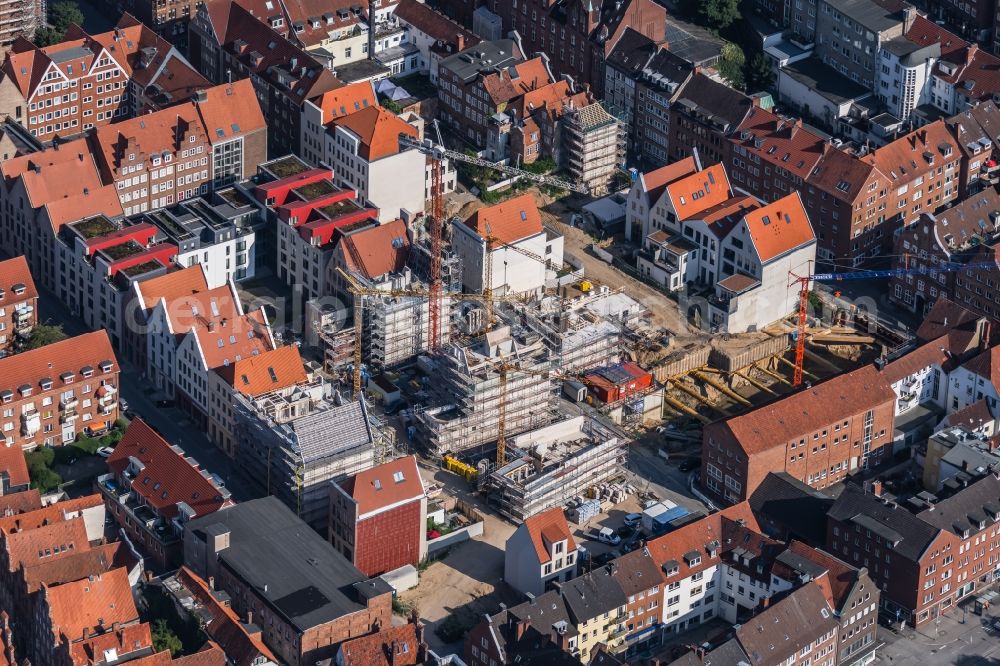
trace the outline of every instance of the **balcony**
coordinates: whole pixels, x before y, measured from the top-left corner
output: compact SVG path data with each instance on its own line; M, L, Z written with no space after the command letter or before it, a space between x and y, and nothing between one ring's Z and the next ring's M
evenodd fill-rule
M62 410L72 410L76 408L78 404L78 400L75 396L69 398L60 400L59 407Z
M145 503L140 495L131 489L129 475L124 475L120 478L116 478L114 474L106 474L98 477L98 487L103 495L123 507L134 524L144 530L157 541L165 545L176 542L180 539L175 522L166 520L162 517L152 508Z
M64 424L69 423L73 423L79 417L79 413L75 409L71 409L63 412L59 418L60 423Z
M21 417L22 421L22 426L21 431L23 436L30 437L37 433L41 429L40 415L37 409L33 409L26 412L22 413Z

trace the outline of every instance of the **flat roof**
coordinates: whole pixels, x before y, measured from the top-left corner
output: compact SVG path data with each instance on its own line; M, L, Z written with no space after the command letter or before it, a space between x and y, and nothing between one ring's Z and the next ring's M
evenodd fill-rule
M794 79L810 88L822 96L838 104L842 104L871 94L867 88L844 76L814 56L787 65L781 69Z

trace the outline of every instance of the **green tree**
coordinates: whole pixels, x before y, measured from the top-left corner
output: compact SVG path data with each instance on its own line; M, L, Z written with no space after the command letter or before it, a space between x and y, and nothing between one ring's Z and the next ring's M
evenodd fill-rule
M32 487L44 493L56 489L62 482L62 478L50 468L56 455L51 447L42 447L25 455L26 462Z
M763 53L757 53L750 61L746 69L746 80L748 88L754 92L765 90L771 86L773 79L773 72L770 61Z
M718 32L724 30L741 18L739 6L740 0L701 0L697 6L697 15L703 25Z
M745 86L744 73L744 67L746 62L745 55L738 45L730 42L723 45L718 63L718 68L719 72L725 81L732 87L741 89Z
M59 32L60 36L73 24L82 25L84 21L84 15L77 4L71 0L63 0L49 5L48 15L48 19L53 29Z
M68 338L61 325L38 325L33 330L29 338L24 346L24 350L29 350L36 349Z
M165 619L157 619L152 624L151 631L154 650L158 652L169 650L171 655L175 656L179 654L183 648L182 641L173 631Z
M35 33L33 42L38 46L42 48L59 43L62 39L64 33L49 27L40 27Z

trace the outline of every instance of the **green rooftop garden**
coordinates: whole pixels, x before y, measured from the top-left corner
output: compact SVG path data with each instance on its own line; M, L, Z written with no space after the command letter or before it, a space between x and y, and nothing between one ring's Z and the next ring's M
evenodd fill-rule
M118 230L119 227L107 217L101 215L78 222L72 225L72 228L82 235L85 239L89 239L108 234Z
M101 249L103 250L99 251L113 261L116 261L130 257L145 251L145 248L133 240L129 240L128 242Z
M296 158L290 156L265 165L265 168L275 175L279 179L293 176L305 171L309 168Z
M351 200L345 200L325 205L317 209L320 212L327 216L328 218L333 219L354 211L358 210L358 207L351 202Z
M306 201L311 201L320 197L336 192L337 188L328 180L324 180L311 183L295 188L294 191Z
M123 269L121 272L128 277L135 277L163 267L161 263L155 260L150 260L134 266Z

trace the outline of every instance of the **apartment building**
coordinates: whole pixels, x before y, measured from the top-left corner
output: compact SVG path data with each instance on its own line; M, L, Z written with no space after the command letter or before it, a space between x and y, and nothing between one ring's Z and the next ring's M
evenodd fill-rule
M299 151L302 111L305 101L340 86L340 82L324 64L275 30L241 5L230 0L201 4L190 27L191 37L200 46L192 54L193 63L203 75L214 81L250 79L260 107L264 110L269 123L268 152L274 156Z
M959 196L963 199L1000 182L1000 164L996 161L1000 154L1000 148L995 140L1000 123L1000 107L990 99L944 120L954 138L962 155L959 180L960 188Z
M28 267L27 260L22 256L0 262L0 358L15 351L18 340L29 336L38 319L37 309L38 303L38 293Z
M487 5L491 11L502 19L503 32L516 31L522 40L525 53L547 53L551 59L552 68L559 76L567 75L580 84L589 84L597 98L602 98L605 76L603 63L625 31L630 28L659 43L666 39L667 10L650 0L627 0L611 10L580 4L564 8L533 0L515 4L515 0L495 0Z
M651 161L650 165L655 166L697 154L702 166L722 162L728 164L732 149L727 139L746 118L750 111L758 105L757 101L697 71L673 96L670 102L664 128L665 142L667 149L667 159ZM648 139L651 132L647 130L644 138Z
M415 456L406 456L376 466L330 484L330 503L328 537L334 548L368 576L380 575L407 565L416 566L427 557L427 499Z
M306 384L310 381L297 346L287 345L260 353L214 369L209 376L209 439L231 458L236 458L235 419L234 406L236 393L253 399L271 391L282 391L301 384Z
M577 547L561 507L554 507L526 518L508 539L504 549L505 556L504 579L519 592L537 597L554 587L551 582L563 583L577 576Z
M8 497L29 490L30 484L30 479L22 448L5 444L0 449L0 497Z
M0 70L0 90L4 91L2 106L4 112L19 122L38 140L47 143L57 136L61 138L77 136L86 130L126 119L150 109L167 107L190 98L195 92L210 85L183 57L172 45L133 17L126 13L113 30L91 36L75 25L71 28L60 43L46 47L38 47L23 38L12 45Z
M118 417L118 382L119 368L106 331L97 331L53 343L41 348L0 359L0 374L4 385L0 392L0 404L4 418L3 431L7 444L28 450L43 446L57 446L72 442L82 433L104 433Z
M135 419L129 425L123 437L107 461L109 472L97 478L97 486L107 506L107 511L121 530L128 534L130 542L145 555L157 569L168 570L179 566L183 555L182 540L185 522L233 505L230 493L178 447L170 444L141 419Z
M550 272L561 270L563 263L563 238L543 226L538 208L531 194L524 194L503 202L479 209L464 221L455 221L452 226L452 248L461 260L464 290L469 293L481 293L488 284L495 294L541 293ZM487 275L488 264L492 274Z
M917 222L901 230L894 240L894 254L900 255L896 267L914 269L914 274L890 277L889 296L891 300L920 315L925 315L941 295L952 297L956 294L956 280L975 281L975 271L965 274L952 271L932 272L935 265L939 265L965 261L976 246L981 244L992 245L1000 231L1000 196L994 188L988 188L937 214L924 212ZM926 274L916 272L923 268L928 270Z
M348 639L368 634L391 625L392 589L380 578L369 579L320 536L310 529L274 496L238 504L187 523L184 537L185 565L196 575L231 596L233 611L242 618L251 614L265 644L281 662L296 666L306 666L334 656L340 643ZM312 600L304 611L284 602L304 595Z
M437 85L439 64L442 59L476 45L480 42L480 37L464 27L445 14L418 0L401 0L395 7L391 16L404 31L404 43L407 49L412 49L414 53L408 57L417 59L407 70L428 75L432 84Z
M850 471L873 467L888 459L892 443L896 394L881 380L876 367L866 366L815 385L811 389L790 395L745 414L706 426L703 439L702 481L711 494L732 503L747 498L771 471L784 471L815 488L824 488L843 480Z

